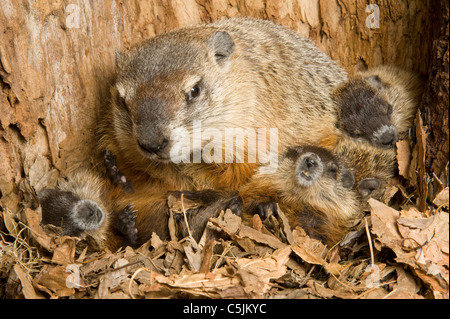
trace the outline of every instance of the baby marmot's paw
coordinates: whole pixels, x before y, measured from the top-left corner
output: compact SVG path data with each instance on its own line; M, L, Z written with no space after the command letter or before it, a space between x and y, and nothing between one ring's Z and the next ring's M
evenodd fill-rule
M138 231L136 225L136 216L137 210L135 210L133 204L129 204L120 212L119 212L114 224L117 231L124 237L125 241L125 245L128 245L135 248L138 244Z
M259 215L262 221L263 220L267 219L271 215L276 216L278 213L277 203L274 201L270 201L266 202L262 202L257 204L255 213Z
M113 153L108 150L106 150L104 158L104 162L106 170L106 173L111 182L115 185L121 185L123 188L125 192L132 192L133 188L131 183L126 176L121 173L116 165L116 157Z

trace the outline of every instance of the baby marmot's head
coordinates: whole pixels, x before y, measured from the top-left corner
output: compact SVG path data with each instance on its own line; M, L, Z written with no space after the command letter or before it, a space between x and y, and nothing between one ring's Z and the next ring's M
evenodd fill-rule
M333 98L337 106L338 116L338 121L337 126L345 132L352 138L365 140L374 145L381 148L392 148L397 141L398 137L397 129L392 122L392 107L382 95L379 91L384 85L379 77L375 75L365 78L355 78L350 80L336 89L333 93Z
M102 224L105 217L105 214L99 206L94 201L87 199L83 199L75 202L72 208L70 216L71 216L72 222L75 225L81 230L94 230L99 228Z
M106 215L96 202L88 199L80 199L80 197L73 193L68 191L63 191L56 189L43 189L38 195L42 209L42 224L51 224L57 226L62 227L62 235L75 236L79 236L85 231L93 231L98 229L103 225Z
M321 178L330 180L340 184L345 188L351 188L354 183L353 175L343 166L331 152L323 148L314 146L291 147L285 154L285 157L295 162L295 172L296 180L300 186L309 187L318 182Z

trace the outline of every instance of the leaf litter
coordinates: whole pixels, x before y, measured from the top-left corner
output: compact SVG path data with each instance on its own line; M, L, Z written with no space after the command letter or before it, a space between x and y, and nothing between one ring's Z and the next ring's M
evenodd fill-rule
M18 209L18 213L14 213L0 201L0 287L0 298L130 298L134 299L153 298L265 298L284 299L288 298L311 299L335 298L354 299L378 298L393 299L422 299L426 298L449 299L449 202L447 172L440 177L428 175L424 169L424 129L418 116L416 120L416 135L421 141L413 146L402 140L397 147L400 178L389 186L379 200L369 198L367 214L336 246L328 247L321 242L311 238L299 227L291 228L284 213L279 209L276 217L272 215L263 222L257 214L248 224L228 210L220 212L217 217L210 218L197 242L187 224L188 236L181 238L176 237L174 218L169 219L170 240L162 240L155 232L150 240L137 249L127 247L116 252L92 250L79 238L60 236L40 224L40 207ZM188 207L195 207L196 203L181 199L167 198L172 214L183 212Z

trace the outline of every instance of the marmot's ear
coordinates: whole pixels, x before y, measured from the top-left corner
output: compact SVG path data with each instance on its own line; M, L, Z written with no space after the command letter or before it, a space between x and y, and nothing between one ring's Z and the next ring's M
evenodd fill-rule
M365 80L370 84L377 89L382 89L384 85L384 84L381 79L378 75L374 75L367 77Z
M210 37L209 42L215 54L215 57L218 62L229 57L234 51L235 47L235 44L230 35L226 32L221 31L217 31Z

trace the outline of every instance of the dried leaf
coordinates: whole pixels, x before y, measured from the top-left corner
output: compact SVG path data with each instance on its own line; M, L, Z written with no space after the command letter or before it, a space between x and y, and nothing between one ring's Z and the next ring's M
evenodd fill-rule
M408 140L400 140L396 143L397 149L397 160L399 172L399 174L409 180L410 178L410 172L411 152Z
M75 291L73 287L68 283L68 279L71 273L66 272L66 267L62 266L57 266L45 265L42 269L40 273L36 276L35 280L38 285L38 288L44 291L47 289L53 293L58 297L67 297L73 295Z
M426 132L426 127L423 126L423 122L421 116L420 111L417 111L415 122L416 132L416 138L417 142L414 149L415 155L413 158L416 160L412 164L415 169L416 174L415 174L417 182L419 195L419 200L418 207L420 211L424 211L426 207L426 202L428 190L428 184L426 171L425 166L426 142L427 135Z
M401 214L397 210L393 209L386 205L374 199L369 199L368 202L371 208L371 213L372 233L377 235L377 241L390 248L399 255L403 253L402 246L402 237L398 230L397 224L397 220Z
M185 254L191 269L196 272L200 271L202 261L201 258L201 251L200 251L198 246L193 239L188 238L184 243L183 245Z
M52 237L47 234L43 229L40 224L41 219L40 214L36 211L29 208L26 208L24 211L25 216L27 225L31 230L31 236L44 248L50 252L52 252L53 248L51 244Z
M239 267L239 272L242 277L242 270L245 270L255 276L250 278L256 282L250 286L261 287L261 291L255 290L255 292L262 293L267 292L271 287L269 284L270 280L278 278L284 275L287 269L286 266L291 251L290 247L286 246L277 250L272 254L267 257L254 259L244 258L240 258L236 261ZM249 283L244 281L243 285L247 287Z
M208 273L211 267L211 261L213 254L213 249L216 244L219 244L215 240L211 239L213 240L208 241L203 248L201 255L201 261L200 272L204 273Z
M421 286L417 284L416 281L413 276L405 271L402 266L396 264L395 269L397 273L397 279L394 290L395 289L396 289L400 291L406 291L410 294L412 295L416 294L419 290Z
M13 268L22 285L22 291L26 299L37 299L38 297L34 288L33 287L32 283L31 278L17 263ZM41 297L43 296L38 296Z
M291 245L292 250L300 257L306 262L313 264L325 266L328 263L324 260L322 256L326 253L326 248L320 241L315 239L311 239L305 232L302 228L298 227L293 230L294 238L294 245Z
M3 213L3 220L6 227L9 233L10 234L14 237L18 237L17 236L19 229L18 225L14 218L14 215L7 207Z
M248 238L258 243L264 244L269 246L275 249L283 248L287 246L287 245L281 242L278 238L271 234L264 234L252 228L245 225L241 225L238 235L242 238Z
M433 203L437 206L444 206L449 207L449 187L447 187L438 193L433 201Z
M154 232L153 231L151 238L151 246L155 249L153 250L158 250L163 244L163 242L158 235Z
M280 208L278 206L278 213L277 217L280 221L280 224L286 237L287 241L289 244L293 244L294 242L294 237L287 218Z
M74 263L76 246L75 242L75 238L66 236L59 237L55 237L51 243L51 247L53 252L52 263L58 264L65 265Z

